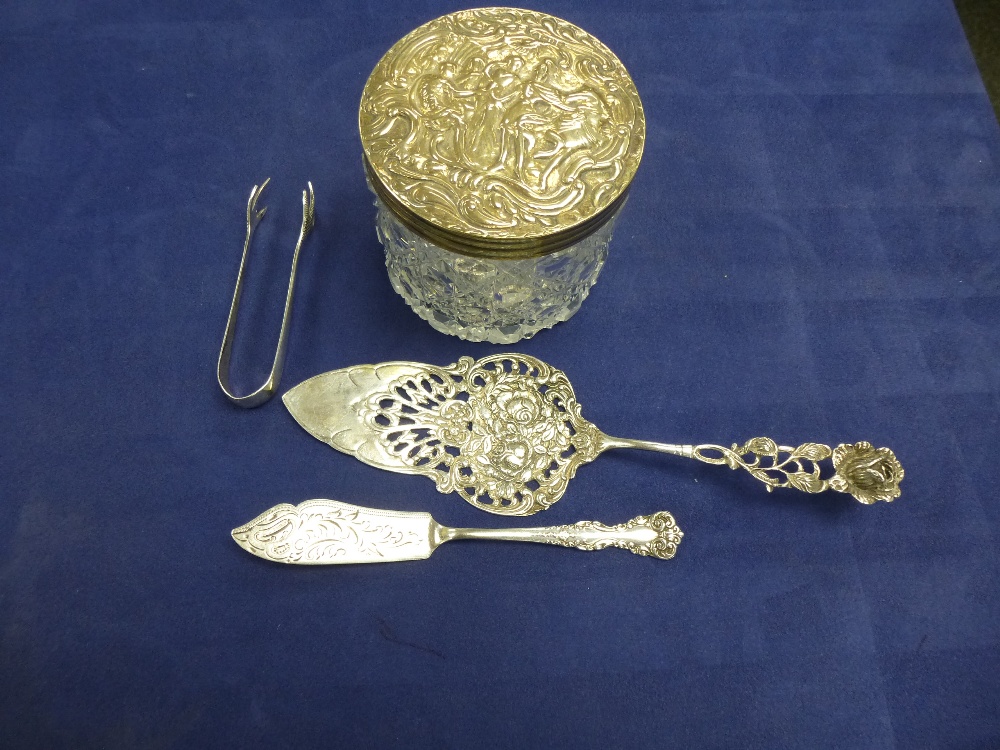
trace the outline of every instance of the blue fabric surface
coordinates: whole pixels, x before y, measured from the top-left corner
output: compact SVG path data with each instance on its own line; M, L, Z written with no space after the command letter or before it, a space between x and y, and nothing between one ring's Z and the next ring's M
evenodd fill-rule
M613 48L634 76L648 118L647 150L600 281L575 318L513 348L467 343L433 332L390 289L363 175L355 113L365 79L387 47L414 27L456 7L440 2L123 3L13 1L0 6L0 415L0 747L11 747L659 747L1000 748L1000 503L996 496L1000 401L1000 132L949 0L714 0L528 3L582 26ZM422 479L381 472L331 450L303 432L277 401L249 413L229 406L214 383L214 367L238 263L249 187L271 174L268 217L258 231L233 369L244 390L262 382L270 364L306 180L316 185L318 226L303 252L284 387L331 368L403 358L440 364L510 349L538 356L569 373L587 417L612 434L677 442L725 442L767 434L787 444L865 440L894 448L907 470L900 501L865 508L843 495L768 494L750 476L665 456L615 452L580 470L561 503L526 522L487 516ZM528 545L476 543L450 544L422 563L313 569L266 564L237 548L228 531L274 504L318 497L430 513L447 525L561 524L589 518L614 523L663 508L673 512L687 535L673 562Z

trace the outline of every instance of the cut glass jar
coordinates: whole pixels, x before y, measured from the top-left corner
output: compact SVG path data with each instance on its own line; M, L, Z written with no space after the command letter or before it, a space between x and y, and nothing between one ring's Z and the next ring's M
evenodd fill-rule
M449 14L421 26L394 45L373 70L362 95L359 120L368 183L376 197L378 237L384 246L390 281L411 307L436 329L471 340L510 344L571 317L586 297L606 259L613 228L641 158L645 132L643 110L636 89L623 65L603 43L570 23L542 13L508 8L486 8Z

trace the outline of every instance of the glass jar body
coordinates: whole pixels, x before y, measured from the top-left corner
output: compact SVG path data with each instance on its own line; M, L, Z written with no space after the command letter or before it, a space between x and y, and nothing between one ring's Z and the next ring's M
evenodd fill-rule
M590 235L563 249L536 257L507 259L470 257L441 247L429 241L404 224L377 196L377 236L384 247L388 274L394 288L417 314L437 330L466 340L508 344L533 336L538 331L568 319L577 312L596 280L606 260L615 222L624 202L607 221Z

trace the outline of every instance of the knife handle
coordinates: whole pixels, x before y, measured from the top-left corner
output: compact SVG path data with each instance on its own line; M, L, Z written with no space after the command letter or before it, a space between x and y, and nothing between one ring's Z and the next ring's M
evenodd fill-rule
M672 515L664 510L648 516L640 516L622 524L610 526L594 521L583 521L569 525L516 529L447 529L444 540L475 539L485 539L542 543L576 548L581 550L590 551L613 547L626 549L640 556L651 556L661 559L672 559L683 536Z

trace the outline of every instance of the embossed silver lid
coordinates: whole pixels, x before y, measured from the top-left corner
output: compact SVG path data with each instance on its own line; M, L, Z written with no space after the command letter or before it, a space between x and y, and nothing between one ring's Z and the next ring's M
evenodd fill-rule
M621 205L640 162L645 136L645 121L641 101L626 68L604 44L573 24L544 13L511 8L484 8L447 14L418 28L396 43L376 65L363 91L358 121L369 181L383 202L407 224L436 244L473 256L510 257L545 254L572 244L601 226Z

